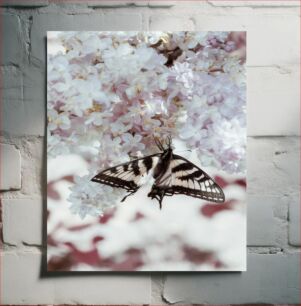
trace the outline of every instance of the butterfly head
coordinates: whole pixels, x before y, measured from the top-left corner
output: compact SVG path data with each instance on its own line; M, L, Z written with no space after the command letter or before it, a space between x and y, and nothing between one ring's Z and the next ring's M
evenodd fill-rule
M158 139L154 137L155 142L159 149L164 152L171 151L173 150L172 141L172 140L171 136L169 136L164 140L166 141L162 142Z

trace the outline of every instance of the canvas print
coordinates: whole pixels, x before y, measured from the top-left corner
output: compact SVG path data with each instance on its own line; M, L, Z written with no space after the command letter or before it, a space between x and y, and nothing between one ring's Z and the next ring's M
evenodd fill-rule
M89 32L47 32L47 119L47 270L52 272L63 271L246 271L246 76L245 72L246 52L246 32Z

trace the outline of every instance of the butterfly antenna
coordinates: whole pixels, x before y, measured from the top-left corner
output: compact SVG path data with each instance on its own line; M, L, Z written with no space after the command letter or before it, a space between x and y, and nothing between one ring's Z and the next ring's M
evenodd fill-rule
M156 140L155 136L153 136L155 144L158 146L156 147L160 147L158 145L157 138Z
M155 143L160 150L161 150L161 149L156 138L154 136L154 139Z
M160 140L158 140L162 151L164 151L164 147Z
M158 148L162 151L164 151L163 145L162 144L159 140L154 137L154 140Z
M168 143L167 144L169 148L171 147L172 143L172 139L170 135L169 135L167 139Z

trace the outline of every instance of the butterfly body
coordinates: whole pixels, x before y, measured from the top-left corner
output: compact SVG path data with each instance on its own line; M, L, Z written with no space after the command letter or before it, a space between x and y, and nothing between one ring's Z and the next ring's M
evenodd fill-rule
M172 153L173 153L172 149L168 149L164 151L163 152L159 161L155 167L153 172L153 176L156 181L159 181L164 175L167 172L170 165L170 163L172 159Z
M141 186L141 178L151 174L155 180L151 190L148 194L148 197L157 199L161 209L164 196L171 196L175 194L182 194L206 200L212 202L221 203L225 201L225 197L223 192L219 185L206 173L201 169L186 159L178 155L174 154L171 145L170 137L165 149L160 142L156 141L157 145L161 151L161 153L151 155L109 168L101 172L91 179L92 181L108 185L125 189L130 192L121 200L123 201L129 196L135 193Z

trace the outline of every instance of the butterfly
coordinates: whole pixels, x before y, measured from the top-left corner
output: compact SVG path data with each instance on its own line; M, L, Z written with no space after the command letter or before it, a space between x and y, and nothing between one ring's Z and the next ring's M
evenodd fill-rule
M155 181L148 195L151 199L157 199L161 209L164 196L172 196L176 194L182 194L205 200L212 202L221 203L225 202L225 197L222 188L206 173L188 160L180 156L173 153L171 137L168 137L165 143L166 147L156 138L155 142L161 152L159 153L140 158L103 170L91 179L91 181L115 187L123 188L129 192L121 201L122 202L129 196L135 193L142 186L141 179L151 173Z

